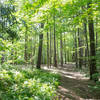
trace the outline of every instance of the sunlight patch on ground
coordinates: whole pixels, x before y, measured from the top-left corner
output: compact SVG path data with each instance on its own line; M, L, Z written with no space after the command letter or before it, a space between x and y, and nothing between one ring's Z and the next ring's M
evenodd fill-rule
M86 77L85 76L87 75L79 72L71 72L67 71L67 68L64 68L64 70L60 70L52 66L50 67L52 68L48 68L46 65L42 67L44 68L42 69L50 71L54 73L59 73L64 76L68 78L80 80L80 79L83 80L88 80L90 78Z
M64 76L68 78L76 79L76 77L65 75Z
M46 70L51 71L53 73L58 73L58 69L52 67L54 66L51 66L51 68L49 68L46 66L44 66L43 69Z
M68 72L65 70L60 70L59 72L64 76L70 78L77 79L81 80L79 79L86 80L90 78L86 77L85 78L85 74L81 74L80 72Z

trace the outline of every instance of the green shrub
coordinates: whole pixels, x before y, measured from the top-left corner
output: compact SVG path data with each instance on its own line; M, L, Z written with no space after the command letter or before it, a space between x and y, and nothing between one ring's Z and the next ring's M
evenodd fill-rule
M56 74L44 71L45 70L41 70L33 69L34 70L28 69L19 69L19 70L15 67L10 65L6 66L8 65L4 65L0 67L0 98L3 100L51 100L56 94L56 88L57 88L59 84L59 80L60 76Z

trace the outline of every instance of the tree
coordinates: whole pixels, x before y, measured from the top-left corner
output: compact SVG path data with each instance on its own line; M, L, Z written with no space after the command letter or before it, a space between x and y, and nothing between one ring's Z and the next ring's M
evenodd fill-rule
M39 36L39 43L38 54L37 67L39 70L41 66L41 64L42 51L43 39L43 34L42 32ZM42 24L41 22L41 28L45 27L44 26L43 22Z
M54 13L53 17L54 25L54 66L57 67L57 63L56 50L56 28L55 24L56 26L55 18L56 14L55 16L55 2L54 5Z
M92 19L93 15L92 17L92 11L90 11L88 15L88 26L89 30L90 44L90 80L91 80L97 81L98 80L96 76L96 78L93 78L93 75L97 73L96 64L96 57L95 59L96 56L95 43L94 28L93 17ZM91 7L92 0L90 0L88 4L88 9L92 8Z
M49 59L50 61L49 56L49 33L47 28L47 64L48 68L50 64ZM47 19L47 26L48 24L48 17Z

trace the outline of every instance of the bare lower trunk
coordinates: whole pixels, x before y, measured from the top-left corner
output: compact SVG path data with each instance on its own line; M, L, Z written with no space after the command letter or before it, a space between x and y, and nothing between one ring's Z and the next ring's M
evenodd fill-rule
M57 63L56 50L56 35L55 22L55 10L54 13L54 18L53 16L54 24L54 67L57 67Z
M85 55L85 68L87 64L89 67L89 48L88 43L87 30L87 25L88 24L84 23L84 31L86 44Z
M98 80L96 76L94 79L93 75L97 73L96 64L96 57L95 59L96 56L95 43L94 28L93 18L91 18L92 12L93 11L89 12L88 21L89 32L90 42L90 80L98 81L96 80ZM88 4L88 9L89 9L92 2L92 0L90 0L90 2Z
M78 60L77 47L77 36L75 31L75 40L74 38L75 42L75 56L76 68L80 67L78 65Z
M96 48L97 50L98 47L98 33L96 28ZM96 27L98 26L98 19L96 17Z
M49 59L49 34L47 29L47 66L49 67L50 64ZM47 25L48 23L48 18L47 20Z
M51 25L50 28L50 66L51 68L52 60L52 48L51 50L52 38L51 29Z
M62 37L62 33L60 33L60 54L61 60L60 58L61 62L61 66L63 66L63 48Z
M65 36L65 32L64 35L64 51L65 63L66 65L66 47Z
M83 61L82 56L83 58L83 53L82 44L82 40L80 36L80 29L78 27L78 39L79 51L79 68L82 69L82 65Z
M43 34L40 34L39 37L39 45L38 54L37 67L39 70L41 67L41 63L42 51L43 38Z

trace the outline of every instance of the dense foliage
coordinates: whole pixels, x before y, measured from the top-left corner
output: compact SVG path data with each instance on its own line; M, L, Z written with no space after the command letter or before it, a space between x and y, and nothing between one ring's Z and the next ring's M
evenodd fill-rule
M33 69L32 71L29 67L29 69L23 68L22 69L18 67L15 68L14 66L10 66L9 64L9 66L3 65L4 66L0 66L0 99L3 100L51 100L55 95L56 97L56 89L59 83L58 81L59 79L59 75L52 73L51 73L41 70Z

